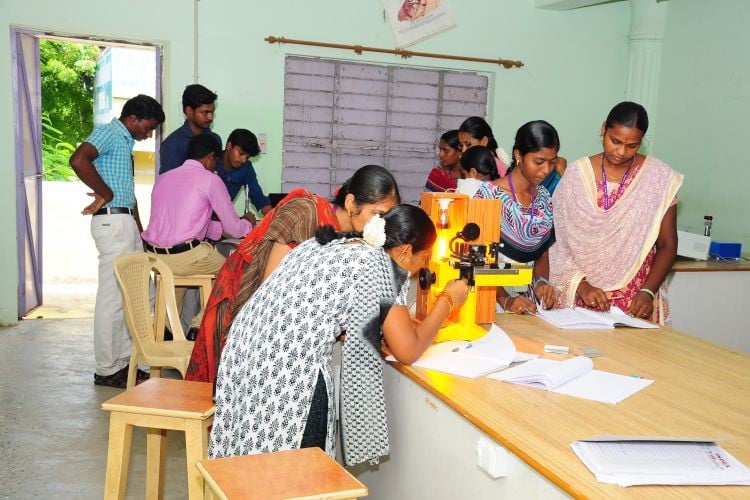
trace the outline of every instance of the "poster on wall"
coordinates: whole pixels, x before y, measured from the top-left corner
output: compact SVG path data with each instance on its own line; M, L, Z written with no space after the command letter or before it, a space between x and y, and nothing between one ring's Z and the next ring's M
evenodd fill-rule
M394 34L397 47L403 48L452 28L456 26L448 0L382 0L387 19Z

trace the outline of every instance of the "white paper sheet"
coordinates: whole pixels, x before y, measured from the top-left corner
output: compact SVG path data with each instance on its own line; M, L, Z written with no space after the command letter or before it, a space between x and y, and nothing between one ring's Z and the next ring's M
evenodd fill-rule
M715 443L683 441L678 438L674 441L576 441L571 445L575 453L595 475L598 481L626 486L652 484L677 485L712 485L729 484L750 485L750 470Z
M476 378L506 367L517 360L525 360L534 356L516 352L514 344L508 335L498 325L493 325L486 335L472 342L460 341L448 341L430 346L420 358L413 365L419 367L443 372L470 378ZM397 361L393 355L386 357L386 361Z
M653 380L632 377L599 370L593 370L553 390L555 392L572 396L612 404L616 404L645 388L652 384Z
M611 329L615 326L596 321L591 318L584 315L576 308L565 308L567 309L538 310L537 315L542 319L556 327L566 329Z
M537 314L541 318L551 324L559 328L568 329L610 329L616 327L629 327L645 329L655 329L659 326L637 318L630 316L620 309L612 306L608 312L595 311L577 307L575 308L547 310L539 309Z
M545 388L551 391L572 396L613 404L618 403L651 384L653 380L631 377L593 369L593 362L582 355L562 361L541 358L495 373L490 374L489 378L540 388Z

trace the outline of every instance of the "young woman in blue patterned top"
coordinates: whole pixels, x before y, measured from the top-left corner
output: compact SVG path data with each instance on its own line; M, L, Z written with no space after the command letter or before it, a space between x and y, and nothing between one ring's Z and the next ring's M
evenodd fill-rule
M501 242L505 245L501 251L509 261L524 262L534 262L534 272L533 293L546 309L554 303L553 289L548 282L549 270L548 249L555 242L553 224L551 198L548 191L541 184L549 173L553 170L557 161L560 144L556 130L547 121L539 120L525 123L517 132L513 149L512 162L505 177L482 184L475 196L479 198L501 199L503 203L501 223ZM521 313L536 312L536 303L523 295L512 296L500 286L497 291L497 300L507 312ZM468 163L471 155L484 156L482 152L472 148L464 154ZM462 166L467 170L462 157Z

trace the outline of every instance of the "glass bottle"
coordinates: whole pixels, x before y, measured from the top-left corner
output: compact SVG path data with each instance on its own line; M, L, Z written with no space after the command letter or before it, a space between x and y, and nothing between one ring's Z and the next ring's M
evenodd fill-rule
M449 207L453 200L452 198L439 198L437 199L439 206L437 229L446 229L450 228Z
M705 215L704 218L704 236L710 237L711 235L712 219L714 218L710 215Z

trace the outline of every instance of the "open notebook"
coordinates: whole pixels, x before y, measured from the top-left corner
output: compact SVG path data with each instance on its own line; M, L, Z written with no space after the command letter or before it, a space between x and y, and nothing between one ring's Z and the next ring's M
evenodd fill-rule
M631 377L593 369L593 362L588 357L578 356L561 361L543 358L535 359L502 371L488 375L489 378L532 387L544 388L550 391L573 396L612 404L616 404L651 384L652 380Z
M573 308L545 310L540 307L537 314L540 318L553 325L559 328L566 329L609 329L617 327L628 327L646 329L657 329L658 325L630 316L617 307L611 307L608 312L595 311L578 307Z
M507 334L499 327L493 324L488 333L484 336L471 342L463 341L448 341L432 345L423 354L413 365L421 368L425 368L470 378L477 378L507 367L513 362L524 361L536 357L536 355L517 353L514 344ZM386 357L386 361L396 361L395 357L391 355Z

